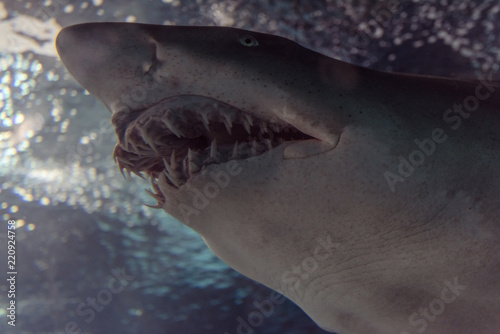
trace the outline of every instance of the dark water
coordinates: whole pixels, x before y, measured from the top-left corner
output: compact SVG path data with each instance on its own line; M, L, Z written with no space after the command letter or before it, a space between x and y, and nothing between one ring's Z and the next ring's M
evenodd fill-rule
M461 1L355 1L339 4L335 1L199 1L159 0L141 1L95 0L90 2L61 0L28 2L11 0L0 2L0 203L2 225L0 239L2 254L7 254L7 220L16 220L16 328L7 325L8 287L4 278L0 282L0 333L167 333L172 334L211 333L322 333L303 312L290 302L269 304L271 291L228 268L207 249L200 237L162 212L145 207L143 203L154 203L143 190L148 185L138 179L124 180L114 165L111 154L115 141L107 110L70 78L55 53L52 41L60 27L90 21L130 21L159 24L196 25L225 25L282 35L338 59L378 69L469 78L480 72L496 71L499 60L498 23L500 7L492 1L477 2ZM6 255L1 255L3 278L8 270Z

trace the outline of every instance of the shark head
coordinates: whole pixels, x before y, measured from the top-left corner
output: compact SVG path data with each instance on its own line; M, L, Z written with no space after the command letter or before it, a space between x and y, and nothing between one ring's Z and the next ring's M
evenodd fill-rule
M56 45L60 57L74 78L110 110L118 139L114 154L120 169L149 177L156 205L199 233L216 255L236 270L284 294L302 308L323 328L342 333L398 333L408 327L408 317L430 294L428 286L439 287L439 279L427 281L425 272L430 270L446 279L469 271L457 265L445 266L444 250L466 239L467 233L451 232L442 226L429 224L438 214L454 219L464 214L485 221L478 230L491 228L487 223L494 211L474 212L467 209L477 200L476 194L465 191L474 181L465 180L459 189L450 185L450 179L465 178L473 163L468 161L459 172L450 175L449 168L482 144L464 140L444 154L430 155L413 177L395 175L396 179L387 178L389 168L403 164L401 154L415 150L415 138L444 138L444 133L432 132L440 115L474 85L438 79L387 74L357 67L329 58L281 37L226 27L190 27L116 23L89 23L64 28L58 35ZM398 192L391 191L392 180L400 180ZM471 127L463 131L470 139L476 134ZM430 151L428 139L421 146ZM436 259L431 263L422 260L431 256Z
M59 35L56 43L59 54L75 78L93 95L99 98L113 113L128 112L140 112L163 103L169 104L168 98L186 96L202 96L215 102L231 106L245 114L252 127L251 119L255 118L271 126L284 127L298 129L333 145L337 143L342 121L337 123L337 127L332 130L332 114L340 117L340 113L332 113L331 106L318 104L319 96L326 94L325 85L331 85L330 75L338 77L338 89L351 87L355 71L340 67L324 66L332 60L284 38L225 27L159 27L154 25L105 23L96 25L89 24L77 25L64 29ZM292 54L304 54L293 62L286 61ZM121 78L111 88L108 84L109 78ZM309 70L312 65L322 72L320 77ZM309 98L301 99L294 98L304 93L309 94ZM92 58L81 52L82 50L92 50ZM241 120L235 119L236 124L245 124ZM104 68L101 64L113 64ZM315 59L316 64L311 64L311 59ZM249 90L253 94L244 94ZM325 114L320 116L318 110ZM330 72L338 69L338 73Z

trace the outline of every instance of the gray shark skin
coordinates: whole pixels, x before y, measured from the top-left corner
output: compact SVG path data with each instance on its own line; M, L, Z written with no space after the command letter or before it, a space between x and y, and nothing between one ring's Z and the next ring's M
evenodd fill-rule
M55 43L61 59L73 77L110 110L118 138L114 154L120 169L149 177L157 206L198 232L215 254L235 270L285 295L303 309L322 329L343 334L370 333L398 334L415 333L500 333L500 324L500 116L500 86L488 75L469 81L381 72L350 65L317 53L281 37L224 27L189 27L118 23L92 23L67 27L60 32Z

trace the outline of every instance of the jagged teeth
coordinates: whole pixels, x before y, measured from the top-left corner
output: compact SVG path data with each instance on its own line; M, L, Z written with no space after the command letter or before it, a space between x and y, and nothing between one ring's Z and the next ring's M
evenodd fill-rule
M160 155L160 152L156 146L155 142L149 138L147 137L145 137L143 138L147 145L148 143L149 147L154 151L155 151L156 154Z
M146 192L157 201L157 205L153 205L143 204L151 208L160 208L162 207L163 197L160 191L152 190L145 188Z
M141 135L145 142L149 141L148 140L148 136L147 132L144 128L140 126L136 126L136 127L139 131L141 134Z
M270 123L270 127L272 131L277 133L280 132L280 128L278 124L274 123Z
M127 170L128 173L130 173L124 166L119 163L121 162L118 162L118 166L121 173L124 178L126 178L125 176L124 169Z
M207 131L210 131L209 127L209 123L208 114L206 113L201 113L201 118L202 122L204 125Z
M223 121L225 125L226 129L229 134L231 134L232 124L231 116L227 114L224 114L223 117Z
M265 123L259 123L259 126L262 133L267 133L268 131L267 127Z
M182 172L177 171L169 164L165 158L162 158L164 165L165 169L163 173L167 179L171 181L171 183L178 187L183 184L182 180L184 179ZM175 159L175 154L174 157Z
M189 175L191 176L201 170L200 163L200 162L195 152L194 152L190 149L188 149L188 167Z
M123 138L123 145L127 151L130 151L130 143L128 139L127 132L125 132L125 134Z
M161 209L163 206L159 203L158 203L155 205L144 204L144 205L153 209ZM153 193L148 189L145 190L151 195ZM160 200L163 200L163 197L161 196L158 197L162 199ZM155 199L156 199L154 195L153 197Z
M189 164L189 172L190 176L194 175L195 174L201 170L200 166L190 161Z
M145 170L148 176L176 187L182 186L189 178L202 170L207 164L252 157L281 144L285 141L280 134L293 132L293 128L280 123L267 122L253 117L244 113L220 112L213 109L199 111L194 129L181 130L181 126L187 125L196 115L191 114L163 117L158 126L159 117L146 121L137 122L132 126L128 127L121 141L117 146L119 149L114 157L122 174L134 172L134 166L141 166L135 170ZM232 136L233 124L239 125L234 129L241 130L240 125L244 128L248 136L243 133L235 133L235 137L226 136L226 140L212 140L209 146L202 149L198 146L200 141L191 141L199 151L195 151L186 147L171 151L171 154L165 154L166 147L165 134L173 134L180 138L186 137L185 142L189 145L192 138L214 138L218 134L213 134L210 128L210 120L217 123L217 128L221 127L223 123L228 133ZM158 173L158 163L162 163L157 159L162 159L164 166L163 172ZM151 158L151 163L140 161L144 155ZM121 156L122 151L127 151L135 154ZM230 138L234 139L239 138L240 142L229 143ZM153 187L152 194L161 193ZM199 122L202 122L207 133L202 128ZM157 153L152 155L151 150ZM160 135L158 130L163 130Z
M172 168L176 169L177 167L177 163L175 157L175 150L173 150L171 154L170 160L170 164L172 167Z
M243 123L242 121L244 127L248 134L252 133L251 132L251 127L250 123L244 120L243 119Z
M164 170L163 173L168 180L177 187L179 188L182 184L182 181L178 179L178 178L173 175L168 173L167 170Z
M167 119L169 118L162 118L163 123L169 128L169 130L179 138L182 138L182 136L178 129L176 128L170 120Z
M169 164L165 158L162 158L164 164L165 170L169 173L167 174L174 175L175 171L175 169Z
M243 115L248 123L251 125L249 126L253 126L253 119L251 115L244 113Z
M145 189L149 194L151 196L157 201L157 204L153 206L154 205L150 205L144 204L147 206L153 208L161 208L164 202L164 199L160 189L159 188L154 177L150 177L150 182L152 189L153 190L147 189Z
M115 163L118 159L118 163L120 164L124 164L124 163L130 166L130 165L134 165L133 164L129 159L128 160L126 156L116 156L115 154Z
M133 172L133 173L143 179L146 179L142 173L142 172L131 171ZM130 171L128 172L129 174L129 179L130 177Z
M133 128L127 129L124 136L124 146L127 151L131 151L137 153L139 153L139 151L138 147L134 142L129 140L132 129Z
M160 191L159 187L158 186L153 177L151 177L150 180L151 185L153 189L156 192L154 193L159 193Z

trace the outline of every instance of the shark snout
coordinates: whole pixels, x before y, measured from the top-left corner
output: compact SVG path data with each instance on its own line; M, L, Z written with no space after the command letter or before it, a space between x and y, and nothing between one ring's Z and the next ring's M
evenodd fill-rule
M55 42L59 56L67 69L76 80L93 95L97 97L111 110L113 105L117 102L124 93L143 83L144 75L151 66L156 50L155 43L145 34L129 34L129 29L127 25L118 23L87 23L66 27L60 31Z
M113 37L101 27L100 28L96 25L88 24L78 25L65 28L61 30L56 39L56 47L61 60L75 79L91 93L100 96L99 92L103 85L101 78L105 74L102 68L109 68L109 66L102 66L112 58L110 51L106 46L112 43Z

